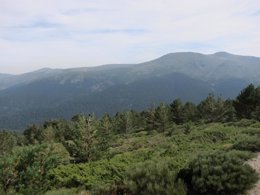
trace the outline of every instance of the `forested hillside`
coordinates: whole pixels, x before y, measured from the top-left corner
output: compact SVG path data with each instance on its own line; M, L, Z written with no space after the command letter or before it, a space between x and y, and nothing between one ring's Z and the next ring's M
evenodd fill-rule
M256 152L260 152L260 88L250 84L244 89L232 100L224 100L211 94L197 104L177 99L168 104L163 103L142 111L129 110L125 112L119 112L113 116L105 114L99 119L92 115L77 114L70 120L55 120L47 121L42 125L31 125L21 133L1 130L0 135L0 194L41 194L52 195L61 194L140 195L144 194L159 195L232 195L245 194L258 180L258 175L245 161L254 157Z
M188 101L193 103L197 103L206 98L209 92L226 99L233 98L245 87L251 83L258 85L260 84L260 58L247 56L239 56L223 52L207 55L189 52L182 52L180 53L170 53L152 61L136 64L127 64L109 65L87 68L61 69L41 69L37 71L19 75L0 75L0 128L22 130L29 124L37 123L42 124L45 120L56 119L69 119L76 114L81 113L88 115L94 113L96 117L101 117L105 112L111 115L133 109L137 111L141 111L147 109L152 105L157 106L162 102L169 104L174 99L180 98L183 102Z

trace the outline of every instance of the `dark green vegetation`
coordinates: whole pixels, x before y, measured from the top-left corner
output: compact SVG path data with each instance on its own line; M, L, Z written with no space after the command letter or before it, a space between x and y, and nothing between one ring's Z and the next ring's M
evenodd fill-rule
M14 149L11 153L4 156L1 159L0 165L1 169L0 175L1 179L1 187L4 191L8 191L9 187L14 187L14 190L19 192L23 194L36 194L45 191L49 189L50 181L48 175L48 171L54 168L60 164L69 163L69 155L65 148L61 144L57 143L58 144L45 144L21 147Z
M107 114L98 119L91 115L76 115L70 121L62 120L47 121L42 125L31 125L21 134L4 131L0 133L1 144L0 153L0 187L3 194L45 194L49 195L62 194L98 194L102 195L117 194L137 195L141 194L162 195L209 195L236 195L243 194L258 180L258 176L252 168L245 164L246 160L254 157L254 152L259 151L259 144L260 126L258 109L259 105L259 88L250 85L239 94L235 100L223 100L210 95L197 105L189 102L184 103L178 99L174 100L171 104L161 104L157 107L153 107L148 110L140 112L133 111L119 112L112 117Z
M189 186L195 193L200 194L205 194L216 195L227 194L232 195L241 194L245 192L253 186L252 184L258 181L258 177L256 173L252 169L249 165L245 164L236 154L228 152L227 153L219 152L206 155L200 155L189 165L188 170L184 170L183 172L187 171L184 175L184 179Z
M245 87L250 83L260 85L260 58L254 57L233 55L223 52L216 53L211 55L205 55L197 53L186 52L168 54L157 59L147 62L138 64L110 65L88 68L81 68L61 70L62 69L45 69L21 75L0 75L0 128L22 130L29 124L39 124L46 120L63 118L68 119L77 114L82 113L87 115L94 113L98 117L102 116L105 112L111 115L131 109L138 111L147 109L153 105L157 106L162 102L169 104L174 99L180 98L183 101L188 101L197 103L206 98L209 93L213 93L224 98L234 98Z

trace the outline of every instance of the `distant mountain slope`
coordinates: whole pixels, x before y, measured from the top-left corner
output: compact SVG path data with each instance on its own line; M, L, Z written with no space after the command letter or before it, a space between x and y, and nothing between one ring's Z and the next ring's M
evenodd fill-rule
M144 109L152 105L163 101L170 102L175 98L179 98L189 101L197 102L204 98L208 93L212 92L225 98L232 98L237 95L239 91L251 82L256 84L260 84L260 58L254 57L233 55L225 52L220 52L210 55L188 52L181 53L171 53L154 60L148 62L137 64L127 64L107 65L95 67L66 69L51 69L45 68L37 71L19 75L4 75L0 74L0 129L5 128L18 129L25 128L27 124L38 122L54 118L69 118L75 114L80 113L96 113L97 117L105 112L113 114L126 109Z
M259 82L260 74L259 70L260 68L260 58L254 57L243 56L239 56L231 54L224 52L220 52L210 55L205 55L197 53L185 52L181 53L174 53L168 54L157 59L149 62L144 63L134 69L134 72L145 75L148 74L166 74L170 72L176 72L185 74L191 77L200 79L206 81L218 81L222 79L236 78L249 80L252 82Z

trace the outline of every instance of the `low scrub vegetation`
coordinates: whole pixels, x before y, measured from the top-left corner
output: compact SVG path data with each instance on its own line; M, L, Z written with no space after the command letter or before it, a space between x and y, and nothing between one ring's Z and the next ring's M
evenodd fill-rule
M251 136L253 137L247 137L244 139L237 142L233 145L233 148L238 150L242 150L255 152L259 152L260 150L260 141L259 137L255 137Z
M245 93L251 92L255 94L260 89L249 86L233 102L229 100L225 101L210 95L198 105L190 103L183 103L179 100L174 100L170 105L162 104L155 108L141 112L130 111L118 113L112 117L106 114L100 120L91 115L76 115L70 121L59 120L49 121L41 125L31 125L22 134L4 131L0 131L0 194L65 194L96 194L100 195L121 194L131 195L140 194L155 194L170 195L201 194L222 195L242 194L257 181L257 174L249 166L245 165L245 161L253 157L255 152L259 151L259 137L260 123L255 117L258 113L251 104L245 113L243 107L247 107ZM258 99L252 95L252 104L259 104Z
M252 168L241 160L241 158L233 153L227 153L219 152L206 155L201 156L201 155L191 162L188 169L183 171L183 177L186 182L190 188L189 189L197 194L226 195L238 194L242 194L252 187L254 183L258 180L258 176Z
M134 195L148 195L146 194L155 195L186 195L186 187L182 180L177 178L177 174L178 168L174 167L172 163L173 159L165 159L162 161L148 161L139 164L129 169L127 174L126 185L129 189L130 192Z

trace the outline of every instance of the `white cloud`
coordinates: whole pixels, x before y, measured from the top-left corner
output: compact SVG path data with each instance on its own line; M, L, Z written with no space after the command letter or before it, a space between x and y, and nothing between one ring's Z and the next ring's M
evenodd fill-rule
M64 68L68 67L89 66L110 63L133 63L148 60L170 52L183 51L191 51L209 53L221 50L239 54L260 56L260 4L259 0L181 0L158 0L154 1L148 0L65 0L0 0L0 72L7 72L18 73L30 71L43 67Z

